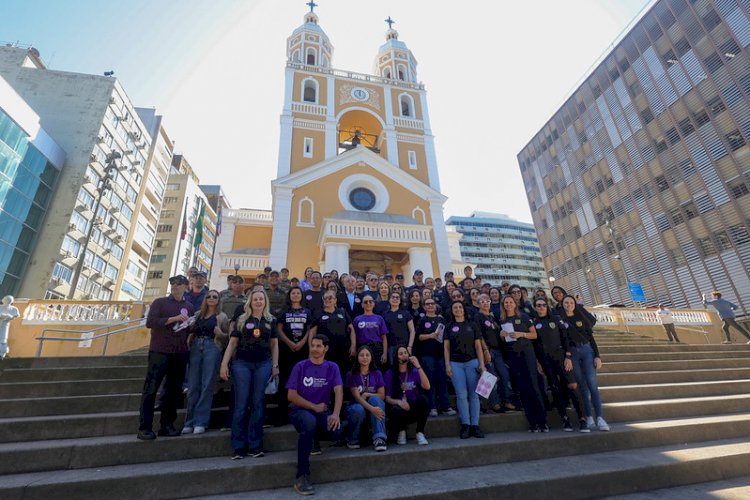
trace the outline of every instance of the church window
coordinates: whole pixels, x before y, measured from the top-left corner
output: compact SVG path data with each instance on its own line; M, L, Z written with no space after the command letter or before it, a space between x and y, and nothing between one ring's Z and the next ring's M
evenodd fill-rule
M349 197L349 201L354 208L361 211L367 211L372 209L376 203L376 198L373 192L364 187L357 187L350 192Z
M382 73L385 78L390 79L391 79L391 73L390 68L386 68L388 67L384 68L383 69Z
M408 152L408 158L409 168L412 169L416 170L417 168L417 161L416 152L411 150L409 151Z
M294 51L292 55L292 61L296 63L299 63L300 61L300 50L298 49Z
M402 65L398 65L397 69L398 75L398 79L401 80L406 80L405 75L406 75L406 71L404 66Z
M316 50L313 48L308 48L306 54L306 64L309 65L315 65L316 63Z
M426 216L424 210L418 206L413 209L412 214L412 218L423 224L426 224Z
M414 109L414 104L413 100L411 96L407 94L402 94L399 99L400 105L401 116L407 117L411 117L415 116Z
M316 80L309 78L303 81L303 101L306 102L317 103L318 85Z
M303 152L303 156L306 158L312 158L313 156L313 138L307 137L304 138Z
M314 202L308 197L306 196L300 200L298 204L298 217L297 226L304 227L314 227Z

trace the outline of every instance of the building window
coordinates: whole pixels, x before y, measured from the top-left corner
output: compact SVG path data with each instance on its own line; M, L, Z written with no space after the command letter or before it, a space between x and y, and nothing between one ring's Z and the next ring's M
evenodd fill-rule
M165 239L159 239L155 240L155 247L158 248L164 248L169 247L169 240Z
M736 151L742 147L745 143L744 139L738 130L735 130L724 136L729 146L732 151Z
M737 178L727 181L727 186L730 192L735 199L741 198L746 195L750 192L747 185L742 178L738 177Z
M169 191L179 191L181 186L179 185L181 184L172 183L168 183L167 186L166 190Z
M66 266L59 263L55 263L54 268L53 266L52 276L62 281L69 283L72 278L72 273L73 275L72 269Z
M399 64L397 67L397 71L398 79L401 80L406 80L406 69L403 65Z
M315 65L316 63L316 52L315 48L308 48L306 54L306 64L309 65Z
M357 187L350 192L349 197L349 201L354 208L361 211L367 211L372 209L376 203L376 198L373 192L366 188L362 187Z
M306 158L312 158L313 156L313 138L307 137L304 138L303 151L303 156Z
M297 226L304 227L314 227L314 202L308 197L306 196L300 200L298 204L298 217Z
M166 258L166 255L162 255L154 254L151 257L150 261L152 264L157 263L161 263L165 262Z
M173 226L172 225L168 225L162 224L157 226L157 232L172 232L173 228Z
M412 214L412 218L422 223L422 224L426 224L426 215L423 209L422 209L418 206L413 209Z
M417 161L416 152L411 150L409 151L408 152L408 158L409 168L415 170L417 169Z
M300 50L298 49L294 51L292 55L292 61L296 63L299 63L300 61Z
M306 78L302 83L302 100L305 102L309 102L318 103L318 81L312 78Z
M163 271L149 271L148 274L148 279L162 279L163 277Z
M414 107L414 103L413 99L410 95L406 94L402 94L399 99L401 116L408 117L415 117Z
M384 78L391 79L391 73L390 68L387 67L382 69L382 75Z

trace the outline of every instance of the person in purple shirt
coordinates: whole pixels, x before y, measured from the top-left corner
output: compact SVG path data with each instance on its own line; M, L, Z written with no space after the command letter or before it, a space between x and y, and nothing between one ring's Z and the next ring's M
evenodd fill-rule
M340 414L343 401L343 390L341 377L338 367L335 363L325 360L325 355L328 350L329 340L326 336L318 334L310 342L310 359L298 362L293 369L286 386L289 401L293 408L291 420L298 434L297 445L297 469L294 490L303 495L314 495L314 488L310 481L310 456L318 429L327 432L329 440L338 441L341 436ZM333 410L331 410L331 394L332 390L334 394ZM316 455L321 452L317 448Z
M416 422L416 439L418 445L428 445L424 432L425 426L430 410L430 405L426 396L420 393L420 389L424 391L429 391L430 383L417 358L410 355L405 345L400 345L397 351L397 363L386 373L384 378L388 419L393 433L398 435L396 443L403 446L407 443L406 426L412 422Z
M145 325L151 329L151 336L146 376L142 392L139 427L137 438L143 440L154 440L156 436L153 431L154 404L158 387L165 380L165 395L162 405L159 435L170 437L178 436L179 432L174 428L177 407L182 395L181 389L189 356L187 343L188 325L181 327L194 313L194 306L184 298L189 282L184 275L170 277L170 295L155 299L151 304Z
M372 352L367 345L362 345L357 352L357 362L346 377L346 385L351 393L352 401L347 408L348 431L347 446L351 449L360 449L360 426L369 412L374 449L379 452L386 451L385 406L385 390L383 376L377 369L374 361Z
M388 342L387 336L388 332L387 327L382 317L373 313L375 302L371 297L363 297L362 304L364 314L356 317L353 321L353 326L356 334L357 346L368 345L375 356L376 363L378 360L381 366L387 362Z

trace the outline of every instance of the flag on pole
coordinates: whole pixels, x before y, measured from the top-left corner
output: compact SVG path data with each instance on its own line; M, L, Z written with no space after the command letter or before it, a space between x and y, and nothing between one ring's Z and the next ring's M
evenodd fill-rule
M185 240L187 233L187 203L186 203L183 217L183 221L181 231L181 235L180 240Z
M195 234L193 243L193 247L197 249L202 241L203 239L203 220L205 212L205 204L204 205L201 200L199 214L196 222L195 229Z
M216 231L216 235L217 237L221 234L223 217L222 211L222 207L220 206L219 205L219 210L217 218Z

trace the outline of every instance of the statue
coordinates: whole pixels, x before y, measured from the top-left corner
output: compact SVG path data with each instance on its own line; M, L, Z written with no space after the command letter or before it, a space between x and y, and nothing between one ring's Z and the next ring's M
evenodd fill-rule
M0 306L0 360L4 359L9 352L8 342L9 328L9 322L19 317L19 311L14 305L13 307L14 297L9 295L2 298L2 306Z

